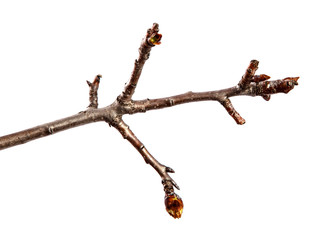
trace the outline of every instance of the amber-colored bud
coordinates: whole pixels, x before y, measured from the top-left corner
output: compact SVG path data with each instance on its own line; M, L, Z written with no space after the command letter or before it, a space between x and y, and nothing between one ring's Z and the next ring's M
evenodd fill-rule
M165 198L165 204L167 212L174 218L181 218L181 217L183 210L183 202L182 200L177 194L173 193L174 194L167 195Z
M149 38L149 42L154 45L160 45L161 43L162 34L155 33Z

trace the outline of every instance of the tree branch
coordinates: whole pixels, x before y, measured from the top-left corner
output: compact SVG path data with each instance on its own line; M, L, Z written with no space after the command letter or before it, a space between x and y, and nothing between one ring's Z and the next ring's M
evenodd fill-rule
M240 88L239 85L229 88L220 90L203 92L189 92L182 94L169 97L162 98L156 99L149 99L134 101L126 107L128 108L127 112L130 114L141 112L145 112L151 110L156 110L169 107L192 102L207 101L218 101L222 103L226 101L227 98L244 95L249 96L263 96L272 94L283 93L287 93L294 88L295 85L298 85L298 81L299 77L291 77L280 80L269 81L257 82L259 83L252 82L244 88Z
M108 121L109 116L110 107L98 109L84 111L72 116L61 119L51 122L40 125L35 127L11 134L4 136L0 137L0 150L1 150L18 145L43 137L69 129L80 126L82 125L99 121Z
M150 54L152 47L159 45L162 35L158 33L159 29L159 25L155 23L148 31L139 48L139 57L135 61L134 68L129 81L122 92L113 103L106 107L98 108L98 91L101 75L97 75L92 83L87 81L89 88L89 99L90 103L87 110L83 111L71 116L15 133L0 137L0 150L21 144L68 129L99 121L104 121L118 130L122 136L132 144L142 156L147 164L151 165L161 177L165 193L165 203L167 212L175 218L180 218L183 210L183 204L182 200L174 191L174 187L180 188L168 174L174 172L172 169L158 162L150 153L130 129L128 125L122 120L122 116L126 114L133 114L170 107L191 102L206 101L219 101L232 118L239 124L243 124L246 122L235 109L232 104L230 98L243 95L250 96L260 96L269 101L271 94L284 93L291 91L298 82L299 77L291 77L279 80L269 81L270 76L263 74L259 75L255 75L259 62L256 60L252 60L238 84L232 87L220 90L201 92L190 92L165 98L138 100L134 101L132 98L144 65Z

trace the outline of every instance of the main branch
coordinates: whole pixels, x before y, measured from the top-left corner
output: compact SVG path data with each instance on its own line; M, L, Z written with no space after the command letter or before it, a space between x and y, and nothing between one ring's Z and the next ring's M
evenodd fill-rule
M180 218L183 210L183 204L182 200L174 191L174 187L180 189L175 181L170 177L169 173L175 173L172 169L162 164L154 158L151 154L122 119L122 115L141 113L151 110L156 110L192 102L207 101L217 101L225 108L227 112L238 124L242 125L246 122L235 109L229 98L239 96L260 96L269 101L272 94L283 93L287 93L293 89L298 82L299 77L290 77L278 80L268 80L271 78L267 74L256 75L259 63L257 60L252 60L238 83L232 87L220 90L201 92L189 92L178 95L156 99L132 100L132 97L136 88L144 65L148 58L153 47L160 44L162 36L159 32L159 26L156 22L147 32L141 43L139 50L139 56L135 61L133 70L130 78L123 91L111 105L102 108L98 108L98 91L101 75L97 75L92 83L88 81L89 89L89 105L87 109L74 115L15 133L0 137L0 150L1 150L31 141L49 135L86 124L100 121L104 121L119 131L121 135L133 145L144 159L146 163L153 167L160 176L164 187L165 195L165 203L167 212L175 218Z

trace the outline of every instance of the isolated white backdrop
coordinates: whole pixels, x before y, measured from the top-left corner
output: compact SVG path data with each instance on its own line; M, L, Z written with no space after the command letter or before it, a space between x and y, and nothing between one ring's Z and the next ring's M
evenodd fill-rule
M231 99L235 107L248 123L239 127L217 102L192 103L168 109L123 117L131 128L156 158L177 171L172 175L181 188L179 195L184 199L185 209L181 219L175 221L165 212L161 180L155 172L118 132L104 123L97 123L70 130L0 152L0 239L184 239L320 239L320 209L320 186L318 93L319 85L319 16L315 1L93 1L0 1L0 103L1 109L0 136L74 114L85 109L88 104L88 89L85 80L93 80L96 74L103 74L98 95L100 106L109 105L122 90L131 73L141 39L154 22L158 22L163 36L162 44L153 49L144 69L134 99L163 97L191 91L206 91L230 87L238 82L252 58L260 61L259 73L265 73L276 79L292 76L300 76L300 85L287 95L281 94L272 97L269 103L260 98L240 97Z

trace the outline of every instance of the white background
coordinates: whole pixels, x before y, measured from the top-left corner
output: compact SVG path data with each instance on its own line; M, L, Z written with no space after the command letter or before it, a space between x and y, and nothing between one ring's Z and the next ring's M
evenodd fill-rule
M104 123L91 124L60 133L0 152L0 239L187 239L320 239L320 212L319 113L319 8L316 1L186 1L2 1L0 3L0 135L8 134L74 114L85 109L88 104L88 87L85 80L93 80L96 74L103 74L99 91L99 105L105 106L113 102L130 76L142 37L154 22L158 22L163 36L162 44L153 49L143 71L134 99L163 97L191 91L206 91L235 86L252 58L260 61L258 73L265 73L276 79L300 75L299 85L288 94L274 95L268 103L259 97L236 97L231 99L236 109L247 121L243 126L238 126L218 102L202 102L183 105L172 108L124 117L134 132L158 160L177 171L172 176L181 187L178 193L184 200L185 208L181 219L175 220L166 213L163 202L164 194L159 176L118 132Z

